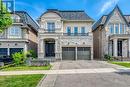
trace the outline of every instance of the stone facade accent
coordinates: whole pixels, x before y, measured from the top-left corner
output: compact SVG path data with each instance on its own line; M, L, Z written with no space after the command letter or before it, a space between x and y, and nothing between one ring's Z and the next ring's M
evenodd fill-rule
M115 57L120 57L119 55L119 41L123 42L122 43L122 48L120 48L122 50L121 57L128 58L130 57L129 53L130 51L129 46L130 42L129 38L130 34L130 28L127 23L126 20L128 19L125 19L125 15L123 15L118 6L108 15L104 16L95 24L93 28L95 29L93 29L94 41L94 58L97 59L103 59L105 54ZM121 24L124 24L125 26L126 32L125 32L122 34L120 30L121 28ZM113 27L114 34L110 33L110 24L113 24L114 28ZM116 33L116 27L115 29L116 24L119 24L119 34ZM99 22L101 21L101 22L99 25L98 22Z

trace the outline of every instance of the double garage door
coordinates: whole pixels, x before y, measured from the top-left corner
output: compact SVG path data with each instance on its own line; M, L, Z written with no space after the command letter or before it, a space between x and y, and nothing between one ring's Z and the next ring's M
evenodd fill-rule
M23 48L9 48L9 51L8 48L0 48L0 55L5 56L9 55L8 54L8 50L9 52L10 57L12 54L13 54L17 52L19 52L23 51Z
M75 47L64 47L62 48L62 58L63 60L76 60L76 56L77 56L77 60L90 60L91 59L91 48L90 47L77 47L77 50L76 49ZM76 52L77 51L77 52Z

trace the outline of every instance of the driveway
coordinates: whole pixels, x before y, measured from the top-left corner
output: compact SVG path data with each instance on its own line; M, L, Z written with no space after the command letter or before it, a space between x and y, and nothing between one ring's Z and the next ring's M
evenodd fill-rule
M38 87L130 87L130 73L128 72L123 73L115 72L112 72L108 73L86 73L82 74L84 73L67 74L59 74L51 75L47 75L46 78L41 81ZM122 68L122 67L115 65L109 64L105 62L101 61L64 61L60 62L54 63L54 67L51 69L56 70L71 70L76 69L78 70L87 69L85 70L90 69L96 69L98 70L107 68L109 72L109 69L113 68L114 69Z
M100 61L94 61L96 60L90 61L85 60L82 60L78 61L65 61L59 62L60 64L59 69L91 69L104 68L119 68L119 66L107 63L108 62Z

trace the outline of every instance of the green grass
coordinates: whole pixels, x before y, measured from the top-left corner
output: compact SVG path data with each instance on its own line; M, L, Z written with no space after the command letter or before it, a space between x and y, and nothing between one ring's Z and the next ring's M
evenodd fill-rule
M0 76L0 87L36 87L37 85L44 75L22 75L18 76Z
M122 66L129 68L130 68L130 62L108 62L110 63Z
M33 66L21 66L13 67L9 67L1 70L4 71L17 71L30 70L49 70L51 67L51 65L47 65L49 66L41 66L37 67Z

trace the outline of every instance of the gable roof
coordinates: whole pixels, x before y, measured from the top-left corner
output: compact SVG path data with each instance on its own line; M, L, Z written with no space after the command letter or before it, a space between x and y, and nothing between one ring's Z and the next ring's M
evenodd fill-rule
M21 19L23 23L24 24L28 26L30 26L37 32L39 28L38 24L34 21L28 13L24 11L14 11L16 12L12 12L15 14L19 16L20 16Z
M115 10L119 11L119 12L124 20L129 27L130 23L130 15L123 15L123 14L119 7L118 8L118 4L108 15L104 15L93 25L92 29L93 31L96 30L97 27L101 26L105 26L110 18L111 18L112 15Z
M52 9L48 9L47 11L40 16L40 18L45 14L51 12L53 12L57 14L64 20L78 20L76 21L80 20L91 21L95 21L87 15L83 10L62 10Z

